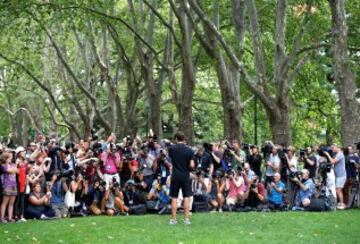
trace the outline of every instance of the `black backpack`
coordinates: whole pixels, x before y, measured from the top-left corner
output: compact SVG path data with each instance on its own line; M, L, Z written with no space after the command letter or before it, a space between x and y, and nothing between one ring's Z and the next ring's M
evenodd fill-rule
M146 208L147 207L143 204L137 204L139 205L134 205L129 207L129 214L134 215L142 215L147 213Z

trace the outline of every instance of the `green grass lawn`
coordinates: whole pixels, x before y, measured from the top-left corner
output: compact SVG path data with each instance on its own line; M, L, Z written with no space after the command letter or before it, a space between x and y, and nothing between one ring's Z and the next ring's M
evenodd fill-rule
M193 225L185 226L181 221L175 226L168 226L169 216L147 215L143 216L95 217L77 218L47 221L31 221L27 223L0 225L0 243L109 243L242 243L360 243L360 210L351 210L326 213L292 212L262 213L257 212L243 213L232 213L194 214L191 219ZM182 221L182 216L178 218Z

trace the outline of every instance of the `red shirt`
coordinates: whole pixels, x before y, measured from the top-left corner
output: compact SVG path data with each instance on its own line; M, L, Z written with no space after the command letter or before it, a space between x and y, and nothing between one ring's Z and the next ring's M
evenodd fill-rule
M18 167L19 171L18 174L19 190L20 193L24 193L26 188L26 176L27 164L23 162L21 163L19 163Z

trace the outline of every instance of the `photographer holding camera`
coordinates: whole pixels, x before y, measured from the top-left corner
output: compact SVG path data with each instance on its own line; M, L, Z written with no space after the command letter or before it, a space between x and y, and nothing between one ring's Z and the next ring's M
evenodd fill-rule
M212 175L214 170L214 166L211 154L212 152L212 144L206 143L204 143L203 147L200 148L196 151L194 161L195 159L195 164L197 168L203 171L209 175L210 176Z
M266 203L266 191L265 187L260 181L257 175L254 175L254 176L251 181L251 183L248 190L248 196L244 204L254 209L259 208L261 205Z
M304 150L300 150L299 157L300 155L300 157L299 161L303 162L304 166L303 167L309 171L309 178L314 179L316 176L317 164L317 160L315 156L313 155L311 147L308 147Z
M227 206L228 204L230 208L231 211L234 208L237 203L243 203L246 199L246 188L245 184L244 179L241 174L242 173L232 169L227 172L226 187L224 189L228 191L228 195L226 199Z
M344 203L349 207L351 207L349 201L350 192L353 184L356 182L357 173L357 166L359 165L360 159L359 161L359 156L355 153L352 145L348 145L344 150L345 161L346 167L346 171L347 177L343 192L344 194Z
M213 208L213 210L217 210L215 209L218 208L218 211L221 212L223 211L223 206L225 202L224 193L225 188L226 184L226 179L223 170L219 169L220 170L217 170L212 178L211 190L210 195L210 203Z
M100 159L103 163L104 169L103 180L104 180L106 184L105 189L108 190L113 178L115 178L118 183L120 184L120 177L118 173L118 169L122 168L121 158L119 152L117 152L116 144L110 143L107 146L107 150L101 153L100 155Z
M285 184L281 181L281 177L280 173L276 172L273 177L273 181L268 183L267 189L268 191L268 207L273 210L275 209L279 210L283 210L284 204L284 198Z
M335 156L335 158L332 157L328 152L324 152L330 163L334 165L334 171L336 179L335 178L336 193L338 200L338 202L337 209L342 210L346 208L346 205L344 204L343 193L343 189L346 181L346 177L345 158L343 153L339 147L338 145L334 144L330 147Z
M51 193L52 198L51 199L51 206L52 208L55 212L55 216L58 218L63 218L67 217L69 211L65 204L65 195L69 188L66 182L66 177L61 176L59 171L55 171L50 174L51 176L51 180L48 184L48 189Z
M92 214L96 215L100 215L103 212L105 212L105 206L106 202L104 197L105 193L105 189L106 183L101 178L97 177L94 182L94 183L89 192L88 197L88 208Z
M250 154L247 159L248 163L249 162L251 170L253 170L260 180L262 176L261 170L262 158L262 157L259 152L259 148L255 145L254 144L251 148L250 146Z
M243 166L246 160L246 155L245 151L239 146L241 145L238 140L233 140L231 146L230 151L234 158L237 163L238 164L232 167L235 168L237 167L235 166ZM249 149L247 143L247 149Z
M210 196L209 194L211 190L211 181L208 174L203 171L200 169L198 169L196 173L196 177L194 181L193 179L192 186L193 184L194 200L196 202L203 202L208 203L210 200Z
M313 180L309 178L310 174L308 170L304 168L301 172L301 176L300 178L296 177L293 178L292 181L299 186L299 188L296 194L295 203L295 207L294 205L293 210L302 210L310 205L311 201L311 198L314 192L314 188L315 188Z
M269 183L273 182L275 173L278 173L280 169L280 159L278 153L278 146L273 145L271 148L271 153L267 162L266 166L265 177L266 175L265 182L265 186L267 187Z
M152 184L154 180L154 174L156 169L157 163L156 165L157 158L152 152L151 155L148 151L148 147L144 147L140 150L139 155L140 156L138 159L140 166L140 172L143 176L143 179L146 184L146 190L149 192L151 188Z

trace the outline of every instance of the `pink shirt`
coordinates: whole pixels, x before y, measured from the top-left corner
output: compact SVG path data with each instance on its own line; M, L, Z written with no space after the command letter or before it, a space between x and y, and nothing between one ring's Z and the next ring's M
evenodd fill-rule
M116 162L121 160L120 157L119 153L111 154L106 153L108 152L103 152L100 156L100 160L104 162L104 173L109 174L113 174L117 173Z
M239 195L238 194L244 191L244 183L242 178L240 176L237 180L237 183L241 182L240 186L238 188L235 184L234 180L228 180L229 182L229 196L233 198L235 198Z

